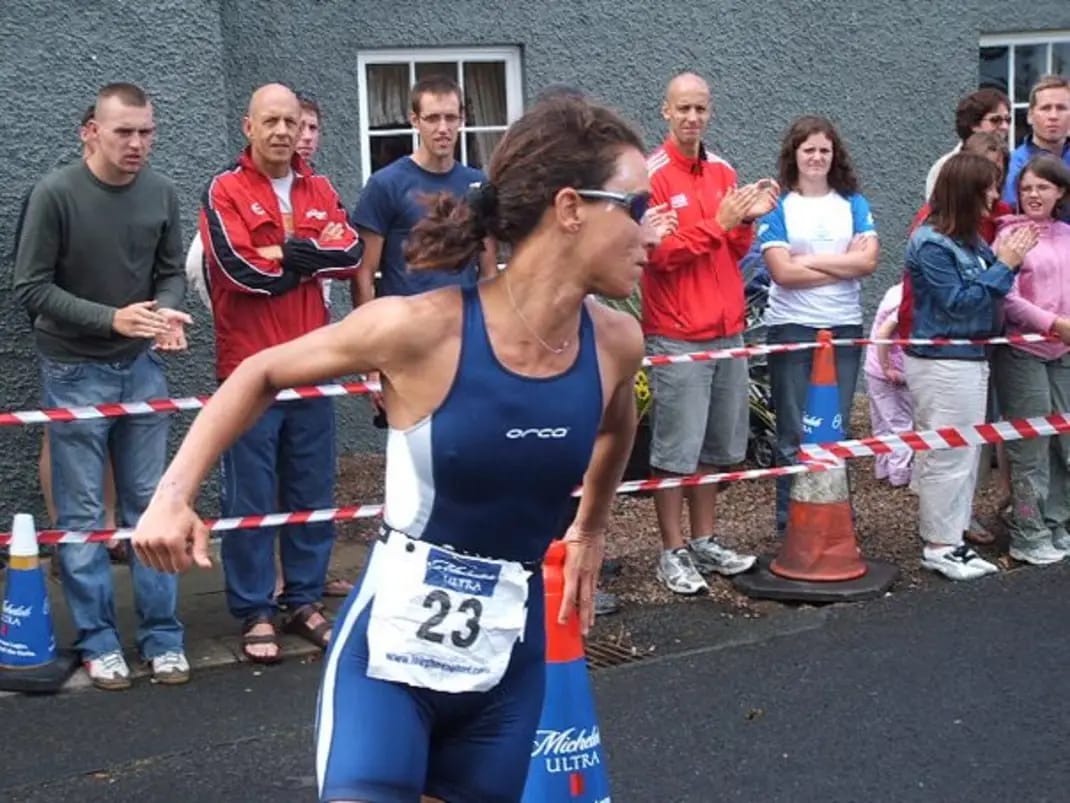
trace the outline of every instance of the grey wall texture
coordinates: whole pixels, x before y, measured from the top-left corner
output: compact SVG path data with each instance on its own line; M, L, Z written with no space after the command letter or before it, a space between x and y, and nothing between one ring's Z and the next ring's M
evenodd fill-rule
M954 145L953 113L957 98L976 87L978 38L988 32L1070 29L1070 2L1039 0L1027 4L986 0L900 0L813 0L757 5L728 0L698 4L673 0L652 5L634 0L544 0L538 3L455 0L450 4L368 0L167 0L64 2L53 0L3 0L0 11L0 253L8 253L20 198L39 176L76 154L76 121L99 85L125 79L143 85L154 99L159 130L152 164L175 180L182 196L187 241L193 234L200 193L212 173L230 163L242 145L240 122L250 91L262 83L278 80L316 95L324 110L324 141L317 163L351 206L361 188L357 55L372 49L512 45L521 48L525 98L554 82L573 83L618 109L640 126L652 148L665 135L659 109L665 83L677 70L694 70L711 80L716 112L707 141L748 180L774 172L780 137L792 118L804 113L824 113L837 123L854 159L882 235L882 267L865 285L869 311L898 276L908 222L922 201L923 182L931 161ZM39 383L25 314L12 302L10 259L3 259L0 298L0 410L38 407ZM15 511L42 512L35 474L41 427L8 428L0 434L0 530ZM190 353L169 359L172 395L202 394L213 389L211 327L193 299L189 308L197 319ZM381 434L368 428L369 411L363 399L338 401L343 450L381 449ZM348 292L335 288L337 315L348 310ZM173 441L182 435L191 416L175 417Z

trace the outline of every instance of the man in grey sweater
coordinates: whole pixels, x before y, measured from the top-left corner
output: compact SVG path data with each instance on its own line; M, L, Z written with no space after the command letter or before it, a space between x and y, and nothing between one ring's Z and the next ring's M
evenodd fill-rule
M161 352L184 350L189 316L179 310L185 291L178 197L171 182L145 166L155 132L152 106L144 92L132 84L109 84L98 92L94 118L87 126L92 148L88 158L54 170L36 185L28 202L15 263L15 294L33 317L35 340L41 363L44 403L47 407L67 407L168 397ZM155 414L49 424L57 527L81 532L104 526L104 473L109 452L114 466L119 526L133 527L150 500L165 464L168 416ZM76 628L86 671L96 686L113 690L130 687L130 671L119 644L109 558L102 544L62 545L59 550L62 584ZM174 576L157 573L130 556L138 621L137 642L141 658L151 663L154 680L165 683L184 683L190 676L183 645L184 630L176 615L177 587Z

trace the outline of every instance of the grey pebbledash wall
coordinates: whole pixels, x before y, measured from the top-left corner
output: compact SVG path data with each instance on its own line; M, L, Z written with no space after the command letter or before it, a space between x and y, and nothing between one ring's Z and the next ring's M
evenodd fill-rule
M813 0L776 4L617 0L543 0L539 2L456 0L452 3L376 2L369 0L95 0L3 0L0 4L0 224L3 282L0 298L0 410L38 407L39 383L25 314L12 302L9 252L19 199L40 175L76 154L76 120L100 84L124 79L142 84L154 98L159 129L152 164L175 180L182 195L186 240L192 235L199 196L208 177L229 162L241 147L240 120L250 90L267 81L281 81L314 93L325 109L324 142L317 166L331 176L349 207L361 188L356 55L364 49L512 45L521 47L525 98L552 82L573 83L616 107L640 125L651 148L665 135L658 109L665 82L676 71L690 68L708 77L714 89L716 115L708 140L748 180L774 171L780 135L793 117L808 112L827 114L838 123L855 160L882 234L882 267L865 288L869 310L898 274L907 223L920 203L928 165L954 143L953 109L958 97L976 86L978 38L983 33L1070 28L1070 2L1039 0L1026 4L991 0L899 0ZM35 475L41 428L33 426L0 431L0 530L15 511L42 512ZM211 326L192 298L189 307L198 320L190 353L169 360L173 395L201 394L213 388ZM345 398L337 403L343 450L381 449L381 433L370 428L365 401ZM339 315L348 308L348 294L337 287L334 302ZM191 416L176 416L173 441L182 434Z

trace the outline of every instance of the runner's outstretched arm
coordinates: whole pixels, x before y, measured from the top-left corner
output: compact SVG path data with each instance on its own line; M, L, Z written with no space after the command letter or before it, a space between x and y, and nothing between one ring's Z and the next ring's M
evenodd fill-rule
M564 537L566 545L563 598L558 618L563 625L574 610L578 610L582 632L585 636L594 620L594 595L602 559L611 506L633 445L637 424L634 382L644 354L642 334L636 321L624 313L609 311L612 315L603 315L605 325L601 333L606 350L613 358L612 390L582 485L582 493L576 517Z
M338 323L322 327L299 338L262 351L244 360L220 387L197 416L175 456L160 481L149 506L139 522L131 542L141 561L161 572L181 572L195 564L205 569L211 565L208 555L208 530L191 506L204 479L223 454L267 410L280 390L290 387L313 384L339 376L388 368L400 350L410 350L421 338L411 324L407 298L384 298L361 307Z

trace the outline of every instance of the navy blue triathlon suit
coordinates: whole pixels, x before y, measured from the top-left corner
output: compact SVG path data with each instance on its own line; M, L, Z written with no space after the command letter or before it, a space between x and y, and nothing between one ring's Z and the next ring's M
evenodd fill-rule
M478 288L463 288L463 334L458 371L444 403L429 417L407 430L388 430L384 526L359 583L340 611L325 665L317 715L317 773L321 800L417 803L421 792L451 803L513 803L521 798L543 697L545 665L545 624L540 561L569 509L571 494L586 472L602 415L603 401L593 324L586 307L582 312L578 358L564 374L531 379L512 372L497 360L488 338ZM474 678L490 687L471 691ZM390 679L371 673L379 665Z

